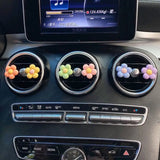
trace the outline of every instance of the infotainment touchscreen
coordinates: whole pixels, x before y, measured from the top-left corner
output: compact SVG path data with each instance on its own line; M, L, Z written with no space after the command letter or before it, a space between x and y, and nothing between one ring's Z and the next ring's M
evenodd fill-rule
M63 31L64 32L118 32L118 19L119 1L117 0L40 0L41 25L41 29L42 33L49 32L59 32Z
M120 40L129 40L133 38L135 34L136 28L137 2L137 0L23 0L25 30L27 38L31 41L52 41L57 42L62 41L66 42L70 41L75 42L83 41L92 42Z

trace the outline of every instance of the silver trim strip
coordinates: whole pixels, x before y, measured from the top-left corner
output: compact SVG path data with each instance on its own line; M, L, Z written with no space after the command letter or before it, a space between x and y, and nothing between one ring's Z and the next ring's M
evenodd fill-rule
M95 58L89 54L85 52L79 51L73 51L75 52L71 52L67 54L63 57L61 59L57 65L56 70L56 77L59 84L63 90L70 94L77 95L81 95L86 94L92 90L94 88L98 81L100 75L100 71L99 66ZM65 60L71 56L75 56L73 55L82 55L87 57L95 64L97 71L96 79L95 80L93 84L88 88L84 90L80 91L75 91L71 90L63 85L63 84L60 79L59 74L59 69L62 64Z
M136 33L136 37L139 38L143 39L154 40L155 41L156 40L160 40L160 32L149 32L141 31L137 31Z
M36 90L41 86L43 78L44 78L44 68L45 70L44 64L40 57L39 57L35 54L31 52L26 51L26 52L24 51L22 52L20 52L12 56L7 63L6 66L10 65L12 61L16 59L17 57L26 55L34 57L39 63L41 67L41 77L38 83L32 88L24 91L16 89L10 84L7 77L5 77L5 80L10 89L19 94L28 94Z
M157 78L156 79L156 80L153 80L149 87L144 90L145 91L135 92L131 92L126 90L120 85L119 84L116 79L116 67L118 62L119 64L119 61L127 56L134 55L142 56L143 57L149 61L151 65L152 64L155 68L156 66L154 62L153 62L151 58L144 54L139 52L128 52L122 55L114 62L112 70L112 74L113 80L115 84L119 91L120 91L124 94L129 96L136 97L141 96L149 92L154 86L155 85ZM158 75L157 76L158 78Z
M63 112L63 120L61 121L44 121L46 120L38 121L19 121L15 119L15 113L17 113L17 112L13 110L13 105L17 105L28 104L30 103L16 103L12 104L11 108L12 116L14 122L23 123L52 123L69 124L83 124L88 125L86 124L99 125L107 125L124 126L140 126L144 124L147 118L148 112L148 108L144 106L129 105L119 104L100 103L80 103L60 102L62 103L54 102L34 102L31 104L58 104L56 105L65 104L71 105L76 104L83 104L104 105L116 105L117 107L120 106L128 106L133 107L133 106L137 108L143 108L146 110L145 114L139 114L125 113L107 112L102 112L96 111L98 112L90 111L79 111L65 110L67 111L59 110L49 110L45 111L43 110L39 111L34 110L26 111L27 110L22 111L18 111L18 113L38 113L45 114L46 112L53 113L58 113ZM89 121L89 115L92 114L97 114L95 113L102 114L114 115L121 116L131 116L131 120L138 120L136 119L140 116L143 116L143 121L142 119L141 123L136 124L136 121L134 124L133 122L129 124L123 123L93 123ZM65 116L66 118L66 113L74 113L76 114L81 113L85 113L83 112L87 113L87 120L83 122L78 122L66 121Z
M46 138L59 139L63 138L64 139L73 139L77 140L75 139L86 140L99 140L104 141L102 140L107 141L107 140L110 141L117 141L124 142L122 141L127 142L133 143L131 142L136 143L138 143L139 147L138 151L134 160L137 160L138 157L142 146L140 141L134 140L119 139L115 139L99 138L83 137L68 137L52 136L15 136L13 139L13 143L16 154L19 159L23 159L24 160L24 158L19 156L15 143L16 138Z

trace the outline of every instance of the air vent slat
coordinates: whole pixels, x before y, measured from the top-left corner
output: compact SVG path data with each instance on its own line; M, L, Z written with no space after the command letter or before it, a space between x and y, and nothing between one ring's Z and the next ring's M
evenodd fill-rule
M121 84L142 84L143 85L151 83L149 82L121 82Z

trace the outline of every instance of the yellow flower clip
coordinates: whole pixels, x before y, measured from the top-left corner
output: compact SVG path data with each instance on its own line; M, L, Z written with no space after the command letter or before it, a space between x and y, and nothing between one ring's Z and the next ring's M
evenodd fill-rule
M39 73L40 72L40 68L35 66L36 65L32 64L30 66L25 69L26 75L27 73L27 78L30 79L35 78L33 79L37 79L39 76L38 72Z

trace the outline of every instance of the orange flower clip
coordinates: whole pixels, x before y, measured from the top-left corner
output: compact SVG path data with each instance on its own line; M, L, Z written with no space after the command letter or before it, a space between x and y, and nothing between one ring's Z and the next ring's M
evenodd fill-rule
M15 79L15 76L17 76L19 72L18 71L16 66L14 65L10 65L12 66L7 66L5 70L5 77L9 78L10 79Z

